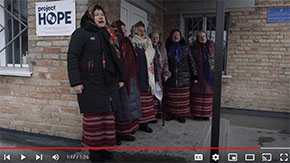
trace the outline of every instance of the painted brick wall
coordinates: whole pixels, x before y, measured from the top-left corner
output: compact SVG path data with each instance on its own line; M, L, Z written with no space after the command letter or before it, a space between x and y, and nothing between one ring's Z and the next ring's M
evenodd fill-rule
M260 110L265 110L290 112L290 84L289 80L290 72L290 23L267 23L268 8L256 8L256 11L250 12L234 12L230 14L230 32L229 39L230 45L228 61L228 74L233 76L231 79L224 79L224 84L222 92L222 105L227 107L244 108ZM290 4L290 2L286 0L256 0L256 5L267 5Z

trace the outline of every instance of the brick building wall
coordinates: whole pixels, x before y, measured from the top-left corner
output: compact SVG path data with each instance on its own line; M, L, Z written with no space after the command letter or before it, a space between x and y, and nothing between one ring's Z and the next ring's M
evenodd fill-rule
M267 23L268 7L264 7L260 8L256 8L256 11L248 12L230 12L229 47L227 66L227 74L232 76L232 78L223 78L222 89L222 106L227 107L283 112L290 112L290 38L290 23ZM175 28L179 28L180 22L180 18L178 14L164 15L164 35L168 36L171 29ZM256 0L256 5L281 5L290 4L289 0Z
M234 12L230 13L229 56L228 55L227 72L233 77L230 79L224 79L222 94L222 105L228 107L275 111L290 112L290 81L289 83L290 75L290 23L267 23L268 7L263 7L261 8L256 8L256 11L248 12ZM275 1L271 0L256 0L256 5L277 5L286 4L290 5L290 2L286 0Z
M170 32L174 29L179 29L180 25L180 15L176 14L177 15L173 14L169 14L171 15L165 15L164 18L164 22L165 22L163 27L164 27L163 34L163 38L166 42L166 40L169 36ZM184 38L184 34L182 34L183 36Z
M19 77L1 76L0 103L1 111L1 125L0 127L5 128L28 132L72 138L80 138L82 117L80 116L75 94L71 89L68 81L66 55L68 48L70 36L40 37L36 36L35 13L35 2L44 2L39 0L28 0L28 20L29 48L30 66L33 73L31 77L27 78ZM88 0L76 0L76 7L77 27L79 27L81 17L87 8Z
M120 0L88 0L88 3L89 5L94 4L99 4L104 8L109 24L110 24L115 21L119 19L120 19Z
M158 6L150 1L151 0L147 0L148 3L155 7L155 13L150 13L149 18L148 20L150 24L149 25L149 29L148 34L153 31L157 31L160 32L161 36L162 39L163 32L164 28L163 30L164 18L164 9L163 9L159 6ZM164 41L163 39L162 41Z
M79 139L81 135L82 116L79 111L75 93L70 88L67 75L66 64L66 54L68 47L70 36L50 37L37 37L35 29L35 8L34 3L45 0L28 0L28 23L30 66L33 73L31 78L4 76L0 76L0 127L22 131ZM234 12L230 14L230 27L228 67L228 73L232 78L223 80L222 101L222 105L228 107L264 110L269 110L289 112L290 105L289 100L290 85L289 81L290 71L290 23L267 23L267 7L263 8L258 8L253 12ZM76 0L76 7L77 27L79 27L81 17L87 8L88 4L96 2L103 5L108 17L109 23L120 18L120 0L101 0L97 1L89 0ZM156 30L163 31L163 38L167 38L172 28L179 28L179 15L164 15L160 8L157 7L156 12L151 14L149 18L150 24L149 30ZM270 0L256 0L257 5L267 5L283 3L290 4L290 1L281 2Z
M44 134L77 139L81 139L82 121L82 116L79 112L76 95L70 87L67 74L67 64L66 59L70 36L66 36L42 37L36 36L35 13L35 2L53 1L51 0L28 0L28 22L29 46L30 66L33 73L31 77L26 78L22 77L4 76L0 76L0 127L10 129L21 131ZM77 29L80 25L80 19L86 10L88 5L95 3L101 4L105 9L109 24L120 18L120 0L76 0L76 21ZM153 29L162 31L162 26L157 26L163 23L163 11L156 10L151 16L161 15L157 18L150 17L149 22Z

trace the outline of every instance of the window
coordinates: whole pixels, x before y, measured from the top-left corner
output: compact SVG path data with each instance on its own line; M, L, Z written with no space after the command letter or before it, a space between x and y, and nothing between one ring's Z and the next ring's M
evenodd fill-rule
M27 10L27 1L19 0L0 0L0 38L1 36L0 45L0 75L7 75L26 76L30 76L28 60L29 59L28 54L28 36L27 15L28 17Z
M189 16L185 17L185 22L184 20L185 26L185 33L186 39L188 43L191 43L196 40L196 36L198 31L205 31L207 34L208 39L215 41L216 18L215 16L216 15L204 14L206 15L194 16ZM228 53L228 21L229 23L228 17L230 17L226 14L225 18L224 33L223 52L223 75L226 75L227 53Z

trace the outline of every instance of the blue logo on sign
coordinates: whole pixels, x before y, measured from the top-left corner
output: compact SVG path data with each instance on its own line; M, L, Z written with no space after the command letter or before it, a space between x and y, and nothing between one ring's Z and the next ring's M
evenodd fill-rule
M67 11L61 12L62 11L56 12L48 12L55 10L55 5L53 6L38 7L38 12L42 11L46 11L43 13L39 13L38 16L38 24L41 25L46 25L48 23L50 25L59 24L64 21L65 24L70 24L72 23L71 18L71 11Z

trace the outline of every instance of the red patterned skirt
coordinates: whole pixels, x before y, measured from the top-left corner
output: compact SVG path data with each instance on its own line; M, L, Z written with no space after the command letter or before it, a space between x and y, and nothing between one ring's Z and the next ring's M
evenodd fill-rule
M162 110L160 102L155 96L154 98L154 102L153 100L154 108L154 113L156 116L156 118L161 118L162 116Z
M192 94L191 97L191 112L192 116L199 117L211 117L212 115L213 96L213 95L214 94Z
M168 115L176 117L185 117L190 115L190 88L189 86L187 87L177 88L169 87L165 87L165 111Z
M139 120L139 123L148 123L148 122L156 120L156 117L154 113L154 112L153 95L150 93L145 92L141 92L140 94L142 110L142 116Z
M136 120L129 123L127 122L116 122L116 130L117 134L124 135L128 135L132 133L133 131L137 130L139 126L138 124L138 120Z
M116 144L116 138L115 121L114 112L110 111L112 112L103 113L83 114L83 124L82 139L81 141L84 146L91 147L115 146Z

